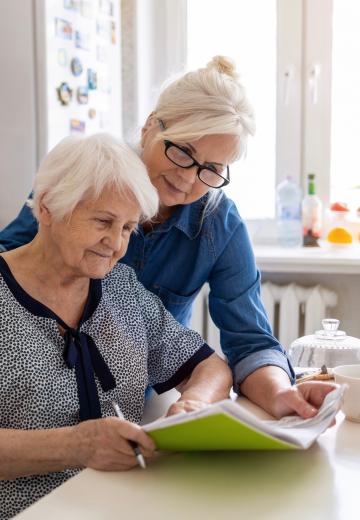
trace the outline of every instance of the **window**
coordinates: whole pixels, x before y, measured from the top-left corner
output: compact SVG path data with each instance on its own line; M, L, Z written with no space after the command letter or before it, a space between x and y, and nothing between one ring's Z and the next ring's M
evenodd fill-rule
M358 137L360 133L360 69L357 64L360 51L360 2L355 0L139 0L141 5L137 12L136 48L137 82L131 94L137 96L138 124L142 125L153 108L161 83L180 71L206 65L213 55L224 54L234 59L255 110L257 130L254 138L249 138L247 157L231 168L231 184L225 189L238 205L241 215L248 220L268 221L275 217L275 186L287 175L292 175L305 189L306 173L315 172L317 176L317 191L325 206L336 199L360 205L360 189L354 190L360 183L360 155L358 151Z
M269 1L223 0L219 9L219 0L187 0L188 32L188 68L203 66L214 54L224 54L233 57L240 71L256 112L257 132L255 138L250 140L247 159L232 167L232 181L227 190L237 204L241 214L249 220L275 216L275 184L290 173L305 189L306 174L313 170L317 175L318 192L326 207L330 201L344 200L354 207L360 207L360 155L358 151L360 131L360 69L357 65L360 48L360 3L356 0L279 0Z
M249 138L246 159L231 165L231 183L225 190L236 203L241 214L247 218L274 217L275 206L274 199L276 153L276 0L224 0L220 10L218 0L197 0L188 2L187 9L187 66L189 70L205 66L212 56L221 54L233 58L255 111L257 131L254 138Z
M360 136L360 103L359 99L360 87L360 68L358 64L360 52L360 35L359 31L360 19L360 2L353 0L334 0L333 13L333 46L332 59L331 136L331 174L330 197L332 201L339 200L346 201L355 208L360 207L360 156L359 152Z

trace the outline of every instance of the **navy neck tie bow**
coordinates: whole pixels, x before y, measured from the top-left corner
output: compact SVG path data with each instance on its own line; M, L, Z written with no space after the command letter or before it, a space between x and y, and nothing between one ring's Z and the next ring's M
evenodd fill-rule
M63 354L66 365L71 369L75 368L75 372L78 391L80 410L79 415L81 420L101 418L101 408L95 380L96 374L103 391L108 391L116 388L116 381L91 336L80 331L80 326L94 314L102 298L102 284L100 279L90 279L89 292L85 307L77 329L71 328L58 316L50 309L24 291L13 276L9 267L3 257L0 257L0 271L7 285L14 296L26 309L34 315L55 320L65 331L64 339L65 343Z
M83 332L69 328L67 328L64 338L65 344L63 355L66 365L71 369L75 368L80 408L80 420L96 419L101 417L101 410L97 388L95 380L96 375L104 392L114 389L116 385L115 379L91 336Z

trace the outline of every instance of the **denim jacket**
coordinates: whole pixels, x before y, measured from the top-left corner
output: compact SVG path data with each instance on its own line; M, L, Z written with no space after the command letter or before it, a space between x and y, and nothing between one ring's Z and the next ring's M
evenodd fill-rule
M223 193L218 204L211 212L206 210L207 196L191 204L178 207L172 217L145 234L140 225L138 232L132 235L126 255L120 260L135 270L138 278L146 288L159 296L166 307L180 323L188 326L191 316L192 305L203 284L208 282L210 287L209 310L213 321L220 330L221 347L234 373L234 382L237 387L247 376L260 367L271 365L282 367L294 383L294 373L283 348L273 335L260 296L260 274L256 266L254 255L245 225L232 201ZM30 241L37 233L37 225L30 209L24 206L17 218L0 233L0 250L12 249Z

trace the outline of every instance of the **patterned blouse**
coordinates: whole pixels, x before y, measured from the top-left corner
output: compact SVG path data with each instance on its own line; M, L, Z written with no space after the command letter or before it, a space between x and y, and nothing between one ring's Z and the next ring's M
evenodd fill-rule
M176 322L157 297L148 291L139 283L133 269L119 263L103 280L91 280L88 298L79 326L76 330L70 328L49 309L26 293L16 281L4 259L0 255L0 429L49 429L75 425L81 420L114 415L111 405L112 399L117 401L126 419L138 423L143 413L145 388L150 384L159 394L176 386L190 374L197 364L214 353L196 332L187 329ZM0 520L7 520L77 473L80 469L70 469L65 471L0 481ZM66 330L64 337L59 333L59 324Z

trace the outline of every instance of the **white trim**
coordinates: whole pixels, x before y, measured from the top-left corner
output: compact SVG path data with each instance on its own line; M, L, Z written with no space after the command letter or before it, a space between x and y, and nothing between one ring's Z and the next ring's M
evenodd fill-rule
M47 95L46 66L47 68L46 59L46 11L45 13L46 6L44 0L33 0L34 24L34 45L35 67L36 101L36 116L37 120L36 125L37 140L36 155L36 162L38 167L42 159L46 154L48 150L47 136L48 134L47 130L48 126L47 121L47 102L45 102Z
M137 0L136 39L136 45L137 49L136 58L137 76L138 126L141 127L154 107L158 97L160 87L169 77L182 71L186 60L186 0L173 0L164 2L163 0Z
M176 73L185 69L187 56L187 0L173 0L165 2L165 16L166 20L165 25L165 32L166 64L166 69L169 75Z
M302 160L301 154L302 146L301 126L302 122L302 29L303 19L302 0L277 0L277 22L278 26L277 35L277 122L276 145L276 183L278 183L288 175L292 175L297 182L301 184Z
M303 141L302 159L303 165L303 182L305 183L306 174L310 172L316 172L317 192L323 202L325 207L329 205L330 189L331 132L331 74L332 52L332 26L333 4L332 0L304 0L304 7L305 21L303 38L304 54L303 98L304 102ZM314 67L317 67L317 99L314 105L312 98L312 94L309 82Z

